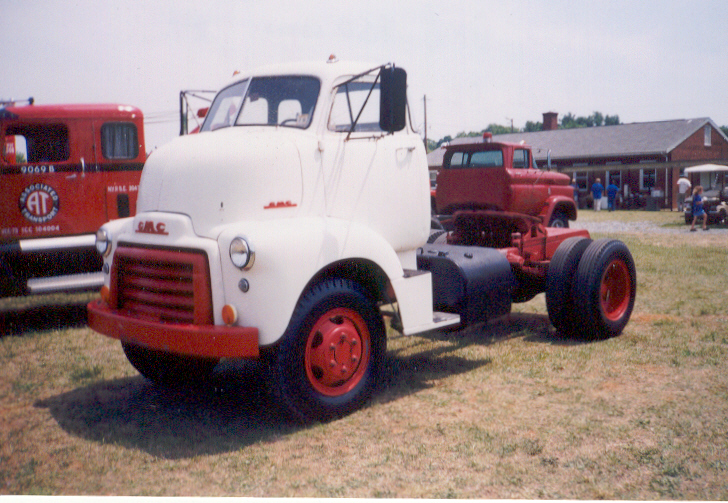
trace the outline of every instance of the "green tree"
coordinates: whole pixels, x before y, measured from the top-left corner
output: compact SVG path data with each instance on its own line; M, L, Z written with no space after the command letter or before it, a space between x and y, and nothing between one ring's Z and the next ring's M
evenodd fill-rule
M482 132L488 132L494 135L504 134L508 134L512 132L510 126L504 126L497 124L492 123ZM517 129L516 132L520 132Z
M533 132L542 131L543 129L543 125L541 122L537 122L527 121L524 130L524 132Z
M619 116L617 115L611 116L607 115L604 120L604 125L606 126L619 125L620 123Z
M599 127L603 125L604 121L604 117L600 112L596 111L592 114L593 122L594 126Z
M477 137L482 136L482 132L473 132L473 131L466 133L464 131L460 132L456 135L456 138L471 137Z
M619 125L619 115L612 116L608 115L604 116L601 112L595 111L594 113L587 117L582 116L576 117L570 112L562 117L560 128L565 129L584 127L595 127L613 125Z

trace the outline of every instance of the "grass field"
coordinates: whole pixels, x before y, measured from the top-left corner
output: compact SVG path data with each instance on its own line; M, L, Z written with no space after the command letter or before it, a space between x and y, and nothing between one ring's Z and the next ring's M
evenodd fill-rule
M234 361L221 364L212 381L191 392L159 391L137 374L125 359L118 343L88 330L77 312L89 296L52 300L53 322L46 322L45 300L0 300L0 310L11 333L0 338L0 494L321 497L728 500L728 354L726 258L728 234L685 232L670 234L611 234L628 244L636 260L638 279L637 304L631 321L620 338L586 343L564 340L550 327L542 294L528 303L515 305L510 316L461 331L405 337L390 332L387 376L374 400L364 409L335 422L300 428L280 420L254 365ZM649 219L667 228L686 230L679 214L666 212L582 212L579 221Z

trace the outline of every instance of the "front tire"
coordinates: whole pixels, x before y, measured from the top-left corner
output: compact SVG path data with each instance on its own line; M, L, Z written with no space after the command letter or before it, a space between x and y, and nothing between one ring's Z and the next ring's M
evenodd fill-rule
M384 326L376 305L365 293L362 287L352 281L340 279L330 279L316 285L303 295L297 306L287 329L278 346L268 355L269 381L273 394L295 420L304 423L328 420L346 415L361 407L371 396L381 375L386 343Z

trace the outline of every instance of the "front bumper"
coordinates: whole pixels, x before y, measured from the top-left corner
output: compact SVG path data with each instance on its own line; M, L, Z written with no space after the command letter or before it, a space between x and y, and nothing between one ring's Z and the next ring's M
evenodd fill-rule
M257 359L259 355L258 329L253 327L222 326L163 323L126 316L112 309L100 298L88 304L88 326L100 333L123 342L137 344L144 347L178 354L201 357L224 358L240 358Z

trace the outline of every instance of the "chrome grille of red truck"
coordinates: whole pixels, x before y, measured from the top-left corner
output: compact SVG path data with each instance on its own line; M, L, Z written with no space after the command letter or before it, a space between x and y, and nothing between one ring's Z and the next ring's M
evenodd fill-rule
M123 247L119 247L116 251L111 280L112 288L111 302L119 311L132 316L167 323L190 324L209 324L213 323L208 262L205 253L176 250Z

